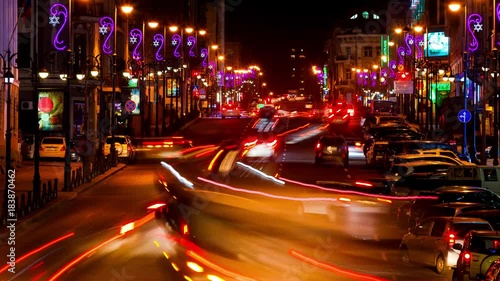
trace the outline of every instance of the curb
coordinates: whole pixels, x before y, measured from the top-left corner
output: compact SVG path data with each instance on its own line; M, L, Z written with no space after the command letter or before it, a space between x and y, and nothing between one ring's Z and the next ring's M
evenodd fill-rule
M93 181L84 184L78 187L73 191L68 192L58 191L58 198L53 201L49 203L43 208L37 211L35 211L31 214L21 219L16 222L16 228L17 228L30 223L47 212L51 209L56 207L62 203L66 201L72 200L78 196L81 193L93 186L100 183L118 172L122 170L128 165L122 164L109 173L100 175L93 179ZM6 228L5 230L0 231L0 240L3 240L5 235L8 233Z
M187 123L178 130L180 131L184 130L190 126L200 118L201 117L198 117L194 119Z

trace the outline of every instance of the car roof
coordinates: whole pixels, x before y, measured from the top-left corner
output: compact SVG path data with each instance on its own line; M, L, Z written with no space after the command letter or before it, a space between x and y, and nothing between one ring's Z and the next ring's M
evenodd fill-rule
M436 216L432 217L432 216L427 219L432 218L437 218L449 220L455 222L461 223L466 222L484 223L488 223L489 225L489 222L483 219L474 217L465 217L447 216Z
M451 192L464 191L466 192L491 191L487 188L480 187L474 186L467 186L455 185L453 186L443 186L436 189L435 190L435 191L444 193L447 192Z
M419 160L418 160L416 161L409 162L403 163L399 163L392 165L395 166L420 166L439 165L447 165L451 167L457 166L453 164L448 162L438 161Z
M431 206L434 207L442 207L457 208L464 207L479 206L483 206L488 207L490 206L481 203L473 202L449 202L447 203L441 203Z
M500 231L496 231L482 230L472 230L468 233L471 235L476 237L481 236L485 236L487 237L492 236L499 236L500 238Z

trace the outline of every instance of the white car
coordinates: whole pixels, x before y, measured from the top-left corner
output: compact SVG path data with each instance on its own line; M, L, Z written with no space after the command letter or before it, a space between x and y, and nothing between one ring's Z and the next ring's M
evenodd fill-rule
M118 154L118 158L125 160L128 162L133 162L136 158L136 151L129 136L121 135L115 135L114 139L115 149ZM112 137L108 135L104 148L104 155L106 156L110 154L111 147L112 141Z
M55 136L53 137L44 137L41 142L39 152L40 158L60 158L64 160L67 147L66 142L64 137L59 137Z

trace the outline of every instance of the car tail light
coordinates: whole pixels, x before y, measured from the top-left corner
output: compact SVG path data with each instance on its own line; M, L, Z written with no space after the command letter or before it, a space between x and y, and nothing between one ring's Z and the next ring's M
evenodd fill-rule
M67 149L65 148L67 147L63 146L60 151L65 151Z
M361 143L360 142L356 142L355 145L357 147L361 147Z
M321 143L317 143L316 148L319 149L321 148Z
M182 223L181 225L181 229L182 235L188 235L189 233L189 228L187 224L186 223Z
M456 239L455 241L455 235L451 233L448 236L448 245L451 249L455 243Z
M464 273L468 273L469 271L470 266L470 262L472 257L471 253L467 252L464 252L462 261L463 265Z
M275 139L271 142L267 143L267 146L272 147L276 146L277 142L277 140Z
M342 119L346 119L349 115L350 114L345 114L342 118Z

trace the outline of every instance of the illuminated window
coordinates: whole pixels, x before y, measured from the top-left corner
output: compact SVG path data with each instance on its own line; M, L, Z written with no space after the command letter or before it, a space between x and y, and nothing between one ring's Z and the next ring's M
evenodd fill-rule
M301 49L301 52L303 52L303 49Z
M296 67L292 68L292 72L293 71L297 70L294 68Z
M291 58L295 58L295 55L291 55Z
M354 14L353 17L352 15L350 19L353 20L358 18L358 14Z
M300 55L299 58L305 58L305 56L304 55Z
M373 19L380 19L380 17L378 15L374 14L373 15Z
M295 52L295 49L293 48L290 50L293 52Z
M365 10L362 14L362 17L365 19L369 19L369 13L366 11Z
M302 84L305 82L302 80L299 82Z

